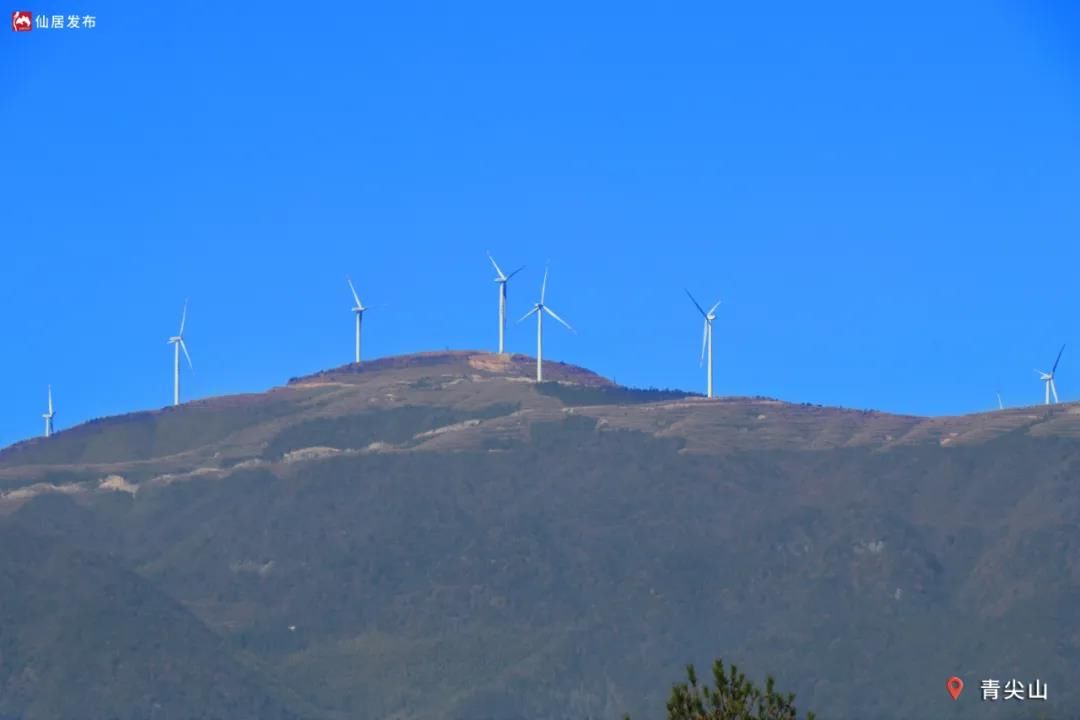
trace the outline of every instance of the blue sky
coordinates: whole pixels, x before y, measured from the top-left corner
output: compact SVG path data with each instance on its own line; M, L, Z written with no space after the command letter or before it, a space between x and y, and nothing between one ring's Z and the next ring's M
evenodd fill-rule
M687 286L704 304L723 299L716 327L717 391L928 415L990 410L999 390L1007 404L1037 403L1043 392L1035 374L1068 342L1057 382L1064 399L1080 399L1080 292L1074 279L1080 254L1080 13L1066 2L758 3L263 3L258 13L230 10L226 4L33 1L24 10L96 16L95 29L0 32L0 193L8 207L0 233L0 445L40 432L47 383L55 388L58 428L98 416L167 405L171 398L171 347L184 297L191 297L187 334L196 372L183 377L186 398L259 390L352 359L349 273L372 310L365 322L365 352L377 356L444 348L492 348L496 340L496 290L484 250L507 266L528 265L509 288L515 320L535 298L545 262L552 264L548 303L580 331L575 337L552 324L545 353L630 384L703 390L700 318L682 291ZM510 328L510 350L535 352L532 324Z

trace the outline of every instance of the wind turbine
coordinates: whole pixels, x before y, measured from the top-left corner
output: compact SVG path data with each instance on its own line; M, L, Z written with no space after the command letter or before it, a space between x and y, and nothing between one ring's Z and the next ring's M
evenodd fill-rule
M517 322L521 322L534 314L537 314L537 383L542 382L542 350L543 328L543 316L545 312L572 332L576 333L576 330L554 312L544 303L548 273L546 268L542 285L539 302L535 303L532 309Z
M1004 407L1000 393L998 391L997 395L998 405L998 409L1000 410L1004 410Z
M524 266L520 267L512 272L508 275L503 272L489 252L486 253L488 257L495 269L498 275L494 280L499 286L499 334L498 353L503 355L506 323L507 301L507 284L510 278L522 270Z
M1040 375L1040 379L1045 383L1045 405L1051 404L1051 394L1053 397L1053 403L1059 402L1055 381L1055 373L1065 346L1063 345L1060 350L1051 371L1048 373L1036 369L1035 372Z
M355 338L355 363L360 363L361 359L361 333L363 313L370 308L363 305L350 278L346 277L356 304L352 309L355 315L355 323L356 327Z
M51 390L51 384L48 387L48 412L42 415L45 421L45 430L44 435L46 438L51 436L53 432L53 419L55 414L54 411Z
M170 338L166 343L174 345L174 397L173 406L179 405L180 401L180 352L182 349L190 367L193 371L193 367L189 353L183 337L183 333L186 321L186 316L187 300L185 300L179 331L177 335Z
M722 302L718 300L707 313L691 294L686 290L688 296L704 318L704 326L702 352L699 364L704 363L707 355L708 364L707 369L707 398L713 398L713 322L716 318L715 311Z

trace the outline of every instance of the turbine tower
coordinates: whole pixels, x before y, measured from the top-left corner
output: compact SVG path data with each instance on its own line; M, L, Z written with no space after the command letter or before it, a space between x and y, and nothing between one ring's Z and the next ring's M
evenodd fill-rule
M53 419L55 414L54 411L51 390L51 384L48 387L48 412L42 415L45 421L45 426L44 437L50 437L53 433Z
M352 309L355 315L355 363L361 363L361 333L363 313L370 308L364 306L361 301L350 278L347 278L348 283L356 304Z
M190 367L193 371L193 366L191 360L183 335L186 319L187 300L185 300L179 331L177 335L170 338L166 343L174 345L174 391L173 406L179 405L180 401L180 353L182 349Z
M713 322L716 317L715 312L721 301L717 301L707 313L687 289L686 291L688 296L704 318L703 344L700 364L705 362L707 353L707 398L713 398Z
M507 284L510 278L522 270L524 266L520 267L512 272L508 275L503 272L492 256L488 251L487 256L497 272L497 277L493 280L499 284L499 332L498 353L502 355L505 351L505 344L504 342L506 325L507 303Z
M1051 404L1051 394L1055 404L1059 402L1055 381L1055 373L1065 346L1063 345L1060 350L1051 371L1048 373L1036 369L1035 372L1040 375L1040 379L1045 383L1045 405Z
M543 381L542 364L543 316L545 312L572 332L576 333L576 330L554 312L544 303L548 273L546 268L542 285L539 302L535 303L532 309L517 322L523 321L534 314L537 314L537 376L536 381L539 383Z

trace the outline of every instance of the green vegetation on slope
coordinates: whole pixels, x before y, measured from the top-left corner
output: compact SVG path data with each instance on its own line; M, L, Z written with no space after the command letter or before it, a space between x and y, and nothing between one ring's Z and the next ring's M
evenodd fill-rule
M671 408L626 406L593 418L552 408L553 387L516 384L425 383L411 368L407 378L366 373L362 387L328 386L318 404L289 400L291 411L245 435L240 451L211 438L222 457L247 459L269 442L262 464L235 466L226 477L193 475L143 486L137 494L97 492L36 497L0 523L19 523L133 573L190 614L160 617L161 633L214 639L257 678L255 695L283 699L312 718L422 720L646 717L666 700L658 679L688 660L709 660L716 648L742 658L751 676L773 670L825 718L948 717L1010 719L1031 705L949 701L942 688L944 676L1040 678L1051 686L1051 706L1080 707L1080 692L1069 683L1080 657L1080 492L1080 454L1076 437L1018 431L946 446L943 431L918 444L879 441L850 443L881 418L747 403L681 403ZM95 669L92 649L34 631L15 651L52 660L63 646L73 651L62 662ZM460 431L478 434L478 443L411 443L420 432L487 416L502 419ZM277 462L286 452L306 447L363 447L380 440L406 449ZM189 702L213 698L214 678L189 671ZM111 708L86 682L64 701ZM167 466L152 460L119 472L135 482ZM599 396L570 388L563 404L593 404ZM618 423L663 430L663 436L611 429ZM44 563L37 583L56 582L57 566ZM498 398L502 386L515 403L475 409ZM396 409L377 407L392 386ZM297 388L276 397L297 398L316 389ZM200 657L195 648L168 657ZM692 447L678 434L696 431ZM44 615L30 625L52 626Z
M794 703L795 693L781 694L776 691L773 676L768 676L763 690L750 680L733 664L726 668L721 660L717 659L713 665L713 684L699 684L694 665L689 665L686 670L687 678L685 682L675 684L667 704L667 720L796 720L798 716ZM806 720L815 720L814 712L806 713Z
M559 399L564 405L571 406L604 405L628 405L675 400L690 397L701 397L698 394L674 390L630 388L619 386L585 386L554 382L544 382L535 386L537 391L541 394Z
M257 674L234 659L227 646L183 607L138 576L106 558L72 550L52 538L29 532L16 525L0 526L0 711L26 720L53 720L57 718L108 718L118 720L189 720L194 717L206 720L290 720L296 717L262 688Z
M863 449L696 455L678 453L679 440L599 429L591 418L570 416L560 422L534 424L529 438L498 452L425 452L339 456L297 466L284 475L257 469L237 471L225 480L192 480L143 491L134 501L101 494L82 512L38 508L40 497L17 513L28 521L57 518L51 530L78 544L107 550L196 613L238 652L253 652L283 685L305 695L330 718L345 718L362 705L387 716L429 719L642 715L663 701L651 677L689 657L705 657L716 645L743 656L750 670L774 668L827 717L898 717L930 714L941 705L941 667L965 667L969 676L1000 671L1042 677L1065 696L1080 628L1069 588L1054 578L1076 561L1068 549L1080 546L1076 524L1041 520L1043 528L1011 538L1008 517L1030 497L1059 496L1058 511L1076 507L1066 478L1075 476L1077 457L1056 439L1008 438L999 455L980 448L913 447L884 453ZM1006 576L987 571L990 556L1010 570ZM1043 589L1038 595L1023 595L1030 582Z

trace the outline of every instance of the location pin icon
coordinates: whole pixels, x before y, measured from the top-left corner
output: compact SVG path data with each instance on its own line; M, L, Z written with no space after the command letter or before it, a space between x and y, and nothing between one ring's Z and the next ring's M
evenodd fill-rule
M959 677L953 676L948 679L946 683L946 689L954 701L958 699L964 688L964 682Z

